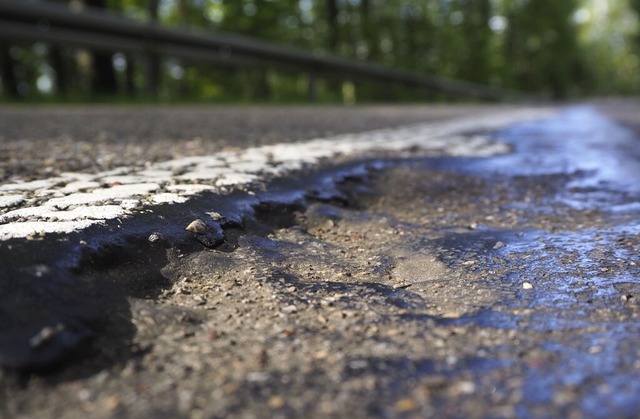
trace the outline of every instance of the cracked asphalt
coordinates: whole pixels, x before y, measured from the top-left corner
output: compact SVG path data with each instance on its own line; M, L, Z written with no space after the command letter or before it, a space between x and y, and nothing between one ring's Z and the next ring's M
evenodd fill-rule
M414 149L335 160L268 182L255 191L206 192L184 204L161 206L129 218L65 235L0 241L0 331L3 337L0 380L0 417L207 417L584 417L635 418L640 408L640 126L640 102L617 101L559 107L554 114L480 134L509 146L510 152L492 156L453 156ZM487 106L345 108L289 110L233 110L237 122L244 111L260 121L245 131L219 123L209 131L198 110L144 109L128 112L145 121L128 130L123 123L94 148L99 155L109 148L114 134L114 158L104 165L82 154L91 147L91 132L77 122L99 112L97 126L110 127L110 111L2 109L3 181L33 180L44 174L70 170L97 171L144 158L146 153L118 154L141 146L156 161L194 153L193 144L212 153L225 147L213 138L244 132L234 147L295 139L467 115L490 115L506 108ZM179 127L149 135L150 115L191 115L182 143ZM73 152L48 164L39 145L49 143ZM203 234L183 231L198 216L208 222ZM156 154L152 139L157 137L162 150Z

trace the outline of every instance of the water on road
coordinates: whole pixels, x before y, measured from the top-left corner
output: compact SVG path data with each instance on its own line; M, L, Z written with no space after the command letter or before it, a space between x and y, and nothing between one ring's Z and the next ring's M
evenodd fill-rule
M147 170L159 187L137 193L127 217L93 218L87 227L38 236L7 235L0 245L0 360L5 368L1 385L2 414L47 417L146 417L165 415L180 417L276 416L491 417L634 417L640 407L640 173L640 135L590 106L578 106L502 124L473 123L425 126L377 132L369 142L366 133L347 138L362 146L359 153L326 151L309 166L297 166L267 179L250 178L242 187L181 193L167 190L173 185L208 185L200 179L174 181L169 177L233 169L233 162L203 167L201 159L171 172L171 161L135 170L137 186ZM77 193L86 199L91 189L48 194L19 190L23 201L6 205L26 207ZM9 222L50 221L45 213L31 210ZM111 196L97 206L121 206L130 197ZM153 195L163 193L189 199L151 203ZM236 159L238 172L256 163L254 148L253 159ZM77 202L54 211L78 211L85 203ZM392 138L408 138L412 141L394 148ZM123 186L101 181L89 188ZM184 231L195 219L203 226ZM273 157L260 160L276 168Z

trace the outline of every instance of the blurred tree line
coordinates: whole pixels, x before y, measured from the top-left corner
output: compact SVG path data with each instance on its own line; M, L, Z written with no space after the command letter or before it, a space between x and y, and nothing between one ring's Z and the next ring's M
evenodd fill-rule
M640 32L638 28L639 0L84 0L40 0L103 9L139 20L174 27L184 26L205 31L223 31L251 36L316 52L518 91L545 93L557 98L593 95L638 93L640 89ZM426 100L442 97L425 91L364 80L344 80L261 67L223 66L151 54L93 51L62 45L0 42L1 95L4 100L111 100L304 101L311 94L319 101Z

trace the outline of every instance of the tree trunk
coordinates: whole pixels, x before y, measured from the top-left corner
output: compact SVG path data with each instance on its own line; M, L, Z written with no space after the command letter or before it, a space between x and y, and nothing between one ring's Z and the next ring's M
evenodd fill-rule
M0 42L0 72L2 79L2 85L3 95L11 99L15 99L19 98L19 94L17 82L15 75L14 68L15 60L11 57L9 44L4 42Z
M56 92L59 96L66 97L69 91L69 75L67 69L67 64L61 48L57 46L50 46L50 53L49 55L50 63L55 72L55 80Z
M338 52L340 41L339 33L338 16L339 11L337 1L335 0L326 0L327 23L329 28L327 42L327 47L330 53L337 54ZM325 83L326 89L330 94L336 96L337 99L342 97L341 87L342 85L341 81L331 78L327 78Z
M51 66L55 72L55 78L56 94L62 97L66 97L69 92L71 78L69 68L70 67L68 57L65 56L63 48L61 46L53 44L49 46L49 61ZM63 6L67 4L67 0L48 0L50 1Z
M469 4L472 20L465 24L466 36L469 41L468 58L464 64L464 70L461 74L466 80L479 83L488 83L490 72L490 44L491 32L488 25L489 20L491 16L491 6L489 0L479 0Z
M640 17L640 0L630 0L630 8L635 12L638 17ZM635 37L634 36L635 43L634 47L637 54L640 54L640 31L637 31Z
M159 89L161 73L160 69L161 63L161 58L156 52L151 51L147 53L146 61L146 78L147 84L146 89L149 96L154 99L157 99L159 95ZM151 24L158 24L158 16L159 0L148 0L148 11Z
M371 16L371 4L370 0L361 0L361 15L363 36L366 42L368 49L367 59L374 62L380 60L380 54L378 38L378 32L374 26Z
M135 75L135 69L134 54L130 53L125 55L126 63L127 63L125 71L125 87L126 93L128 97L132 98L136 96Z
M266 69L261 68L250 71L250 79L252 84L251 89L251 95L252 99L262 102L268 101L271 95L271 89L268 78L268 70Z
M327 20L329 29L328 38L328 48L331 53L336 53L338 48L339 42L338 14L338 8L336 0L326 0L327 12Z
M102 96L115 95L117 92L117 81L115 71L113 67L112 54L108 52L97 51L93 51L92 71L92 82L91 82L93 94L97 96ZM85 0L85 3L89 6L101 9L106 9L107 0Z
M115 95L117 92L117 82L114 69L113 70L112 55L108 53L98 53L94 52L92 65L93 67L92 90L95 95L100 96Z

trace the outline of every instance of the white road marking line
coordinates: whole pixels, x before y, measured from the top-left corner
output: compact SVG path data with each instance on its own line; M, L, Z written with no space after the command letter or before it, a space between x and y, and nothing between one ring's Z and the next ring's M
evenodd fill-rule
M0 208L9 208L17 206L23 202L25 201L24 195L22 194L12 194L10 195L0 196Z
M344 156L359 157L375 151L399 151L414 147L451 156L489 156L509 152L508 146L483 136L467 136L461 135L472 131L493 130L515 123L549 116L553 111L549 109L529 109L506 112L496 115L460 119L436 123L425 123L397 128L345 135L296 143L285 143L255 147L236 151L225 151L213 155L186 157L148 165L143 168L122 167L96 174L78 173L66 173L53 178L0 185L0 240L15 238L28 238L50 233L70 233L110 219L131 215L135 210L158 204L186 202L190 197L203 191L225 192L231 187L248 185L266 176L283 176L309 165L318 164L321 160Z

